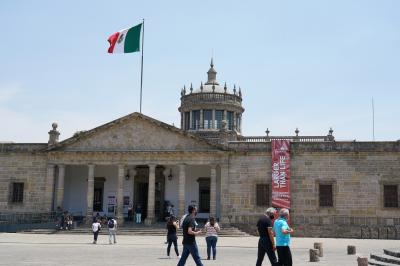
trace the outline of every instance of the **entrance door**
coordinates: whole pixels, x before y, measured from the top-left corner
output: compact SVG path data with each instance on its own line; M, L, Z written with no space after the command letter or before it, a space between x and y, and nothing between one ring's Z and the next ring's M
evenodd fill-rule
M198 179L199 187L199 212L202 213L209 213L210 209L210 178L200 178Z
M137 166L136 169L137 173L135 177L134 192L134 203L135 207L140 204L142 211L142 221L147 217L148 191L149 173L149 168L146 166ZM155 217L157 221L164 221L164 211L165 207L164 205L165 183L165 178L163 174L164 167L160 166L156 166L155 191L155 207Z
M135 208L138 204L139 205L141 206L142 214L142 220L144 220L147 216L147 212L148 192L148 183L140 182L139 182L135 184L135 194L134 192L135 198Z
M93 211L96 212L102 212L103 210L103 206L104 188L104 183L105 179L103 178L97 178L96 176L94 184L94 190L93 207Z

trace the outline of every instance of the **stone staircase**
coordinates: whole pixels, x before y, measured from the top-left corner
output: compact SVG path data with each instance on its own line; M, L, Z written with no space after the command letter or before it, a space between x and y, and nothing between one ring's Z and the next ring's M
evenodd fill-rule
M383 266L387 266L400 265L400 251L395 251L383 249L383 254L371 254L368 262L370 265Z
M118 235L126 235L149 236L166 236L167 232L165 228L165 224L155 224L157 225L149 226L140 225L130 226L123 226L118 228ZM76 228L71 230L40 229L23 231L22 233L37 234L92 234L91 228L86 226L80 226ZM242 231L235 227L231 226L223 227L219 233L219 237L246 237L250 235ZM102 235L108 234L107 228L101 230L100 233ZM179 237L182 235L182 231L180 228L177 233Z

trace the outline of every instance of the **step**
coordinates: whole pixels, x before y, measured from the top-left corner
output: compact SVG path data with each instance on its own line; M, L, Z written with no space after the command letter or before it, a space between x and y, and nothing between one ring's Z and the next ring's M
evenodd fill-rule
M371 254L370 257L372 259L379 261L393 264L398 265L400 265L400 258L397 258L389 255L383 254L377 255L379 254Z
M382 266L393 266L394 264L383 262L372 259L369 259L368 262L369 265Z
M400 258L400 251L396 251L384 249L383 248L384 254L399 258Z
M116 232L120 235L148 235L165 236L167 232L166 229L152 228L148 228L145 227L141 228L121 228ZM90 228L79 228L70 230L66 230L58 231L54 229L48 229L28 230L21 233L34 234L56 234L54 233L61 234L91 234L92 232ZM245 237L249 236L249 235L239 230L235 229L228 230L224 230L219 233L219 236L224 237ZM108 229L103 229L99 234L108 234ZM182 230L180 230L176 233L180 236L182 235Z

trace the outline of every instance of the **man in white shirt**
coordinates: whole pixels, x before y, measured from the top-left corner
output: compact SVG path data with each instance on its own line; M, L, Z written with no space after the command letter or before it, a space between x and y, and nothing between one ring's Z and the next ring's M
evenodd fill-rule
M97 240L99 232L100 232L101 226L99 220L96 219L93 223L92 226L93 236L94 234L94 239L93 244L97 244Z
M107 226L108 224L109 236L109 244L112 244L112 239L114 244L118 243L116 241L117 222L116 219L112 218L109 218Z

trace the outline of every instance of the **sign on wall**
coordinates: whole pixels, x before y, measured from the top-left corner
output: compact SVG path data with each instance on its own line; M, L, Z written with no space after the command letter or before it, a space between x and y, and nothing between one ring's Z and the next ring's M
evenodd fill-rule
M291 198L290 191L290 140L272 140L271 144L272 148L272 206L276 208L285 208L290 209L290 202Z
M115 195L110 193L108 196L108 207L107 212L110 214L115 214L116 199Z

